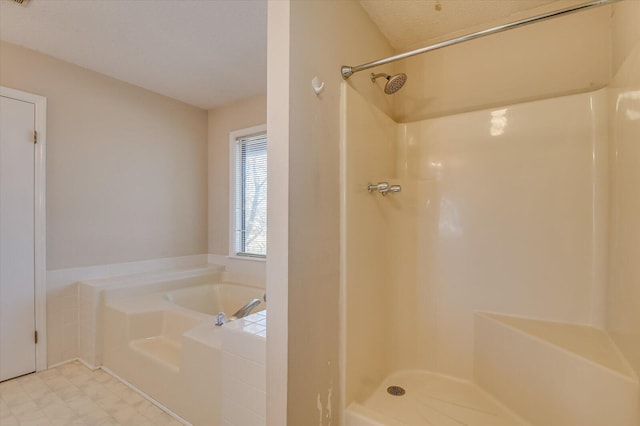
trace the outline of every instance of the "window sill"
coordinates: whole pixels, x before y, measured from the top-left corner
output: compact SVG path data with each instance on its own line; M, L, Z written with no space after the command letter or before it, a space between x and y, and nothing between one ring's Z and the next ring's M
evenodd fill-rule
M262 258L262 257L243 256L231 255L230 255L226 257L229 258L227 259L246 261L248 261L266 263L267 259L266 257Z

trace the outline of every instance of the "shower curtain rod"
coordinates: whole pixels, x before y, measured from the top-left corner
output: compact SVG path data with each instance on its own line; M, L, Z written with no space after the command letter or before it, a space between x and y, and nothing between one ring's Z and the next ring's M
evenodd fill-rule
M392 56L356 66L342 66L341 71L342 77L346 80L354 73L396 61L420 54L446 47L485 36L516 28L538 22L605 5L614 3L621 0L596 0L587 3L547 13L494 27L433 44L425 47Z

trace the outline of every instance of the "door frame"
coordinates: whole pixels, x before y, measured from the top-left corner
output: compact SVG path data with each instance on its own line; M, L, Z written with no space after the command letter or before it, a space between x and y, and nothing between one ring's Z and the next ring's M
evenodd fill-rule
M35 326L38 333L38 342L36 346L36 371L47 369L46 289L46 107L47 101L45 97L5 87L0 85L0 96L31 103L35 105L35 119L34 126L37 133L37 143L35 144L34 159L34 254L35 315Z

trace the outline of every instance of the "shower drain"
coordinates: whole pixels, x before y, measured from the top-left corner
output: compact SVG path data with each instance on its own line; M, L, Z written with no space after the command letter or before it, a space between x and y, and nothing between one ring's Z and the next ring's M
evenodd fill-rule
M396 396L401 396L405 394L406 393L405 389L399 386L390 386L387 388L387 392L391 395Z

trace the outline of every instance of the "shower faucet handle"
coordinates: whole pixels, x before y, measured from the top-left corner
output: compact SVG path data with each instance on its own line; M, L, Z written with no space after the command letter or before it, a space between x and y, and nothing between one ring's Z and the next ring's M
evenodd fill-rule
M369 183L367 187L368 192L370 193L374 191L377 191L383 194L385 194L389 189L389 183L387 182L380 182L376 184Z
M387 182L380 182L376 184L368 183L367 189L369 193L376 191L380 193L384 196L389 192L393 193L397 193L401 192L401 185L391 185Z

